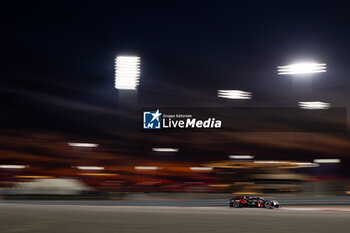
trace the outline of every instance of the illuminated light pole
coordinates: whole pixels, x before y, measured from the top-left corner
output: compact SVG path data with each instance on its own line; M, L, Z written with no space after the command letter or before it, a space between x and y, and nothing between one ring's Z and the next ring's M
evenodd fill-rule
M316 73L321 73L326 72L326 64L324 63L314 63L311 62L307 63L297 63L289 65L283 66L279 66L277 67L278 75L298 75Z
M246 104L246 100L248 100L252 98L252 93L250 92L239 90L217 90L217 97L225 99L226 104L231 105L229 106L239 107L243 106ZM230 100L234 100L235 101L230 101Z
M217 91L217 95L219 98L236 99L250 99L252 98L252 94L253 93L244 91L238 90L219 90Z
M139 83L140 69L140 57L136 56L117 56L115 60L115 87L116 89L127 90L136 90Z
M297 97L297 101L304 100L310 100L314 98L312 92L312 74L318 74L327 72L327 63L305 62L300 62L292 64L281 66L277 66L277 74L280 75L288 76L292 75L293 79L293 92ZM303 109L326 109L330 107L330 104L316 101L312 102L299 102L299 107ZM313 140L313 137L308 137L307 140Z
M132 110L136 110L138 105L137 94L137 90L139 83L141 58L137 56L117 56L115 60L115 83L114 85L117 90L118 88L118 101L121 106L129 111Z
M296 79L293 79L294 88L292 89L297 90L298 90L298 95L301 95L305 100L305 97L310 98L312 97L312 74L323 73L327 72L327 64L325 63L307 62L302 62L298 63L294 63L289 65L280 66L277 66L277 74L280 75L291 75Z
M309 110L316 109L327 109L331 107L330 103L323 102L317 101L313 101L309 102L299 102L299 107L302 109L311 109Z

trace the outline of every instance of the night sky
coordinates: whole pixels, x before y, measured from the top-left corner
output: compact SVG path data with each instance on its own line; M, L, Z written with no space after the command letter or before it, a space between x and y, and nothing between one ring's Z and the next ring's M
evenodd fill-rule
M293 159L309 161L317 157L341 157L344 162L342 176L349 176L345 169L350 147L349 134L319 134L311 136L280 135L244 134L230 133L176 135L140 135L127 130L125 126L133 122L141 125L135 113L120 106L118 90L114 89L114 60L117 55L136 55L141 57L141 78L138 94L138 107L151 106L214 106L219 103L215 93L219 89L238 89L253 92L253 99L244 105L250 107L297 107L297 102L303 100L317 100L329 102L335 107L349 107L350 71L350 3L345 1L302 1L298 2L268 1L94 1L8 1L1 6L1 35L0 138L0 163L35 164L48 167L67 166L79 164L107 164L113 162L120 164L129 164L130 160L198 164L227 158L227 154L238 153L248 153L262 159ZM311 84L304 85L303 80L294 80L290 77L277 76L276 67L297 61L311 61L327 63L327 73L313 75ZM65 144L69 141L83 141L100 143L101 147L93 151L74 151ZM183 148L177 156L158 156L151 152L151 148L158 146L175 146Z

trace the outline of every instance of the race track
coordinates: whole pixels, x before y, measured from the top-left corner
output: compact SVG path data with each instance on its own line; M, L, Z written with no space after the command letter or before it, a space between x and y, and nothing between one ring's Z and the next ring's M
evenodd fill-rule
M241 233L250 232L264 232L268 233L277 232L315 232L319 233L326 232L350 232L350 207L287 207L279 209L234 209L227 207L178 207L156 206L110 206L88 205L64 205L46 204L0 203L0 233L23 233L28 232L39 233L74 232L89 233L122 232L120 233L139 232L153 233L162 232L168 233L179 232L200 233L213 232L237 232Z

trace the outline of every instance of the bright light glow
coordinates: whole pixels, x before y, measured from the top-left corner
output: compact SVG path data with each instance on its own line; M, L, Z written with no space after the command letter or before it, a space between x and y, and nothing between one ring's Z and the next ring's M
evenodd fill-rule
M56 177L50 176L41 176L37 175L39 176L33 175L20 175L18 176L14 176L17 178L21 178L36 179L51 179Z
M211 167L190 167L190 170L195 171L210 171L214 169Z
M177 152L180 150L177 148L153 148L151 149L155 152Z
M136 90L137 87L139 83L140 69L140 57L134 56L118 56L115 60L115 88L119 89L130 90Z
M134 168L137 170L157 170L161 168L154 166L153 166L135 166Z
M22 169L30 166L26 165L0 165L0 168L9 169Z
M217 93L218 97L222 98L235 99L250 99L252 98L252 94L253 93L244 91L238 90L218 90Z
M283 167L286 168L296 168L311 167L319 167L319 164L315 163L305 162L292 162L292 165L296 165L296 167Z
M263 160L259 161L254 161L254 163L269 164L285 164L292 165L289 167L279 167L282 168L294 168L311 167L316 167L320 166L316 163L304 162L299 162L283 161L266 161ZM292 166L295 165L295 167Z
M300 166L318 167L319 165L317 163L303 162L299 162L295 163L292 163Z
M297 74L302 74L317 73L326 72L326 64L324 63L296 63L298 64L293 64L285 66L279 66L277 67L278 71L278 75Z
M314 101L312 102L299 102L299 107L303 109L327 109L331 107L330 103L322 102L318 101Z
M265 160L267 161L261 160L263 161L254 161L254 163L260 163L269 164L284 163L288 163L288 161L269 161Z
M78 173L78 175L87 176L118 176L118 174L110 173Z
M342 161L339 159L316 159L315 158L314 163L339 163Z
M254 157L255 156L247 155L230 155L229 158L232 159L253 159Z
M104 170L104 167L92 166L76 166L75 168L79 169L80 170Z
M88 143L78 143L68 142L68 145L74 147L98 147L99 145L100 144Z

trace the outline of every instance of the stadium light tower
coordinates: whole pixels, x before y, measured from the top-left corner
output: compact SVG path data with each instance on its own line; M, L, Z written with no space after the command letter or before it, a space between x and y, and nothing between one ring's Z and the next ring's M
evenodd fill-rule
M244 91L238 90L219 90L217 91L217 95L219 98L236 99L250 99L252 98L252 94L253 93Z
M115 60L115 88L117 89L128 90L136 90L139 83L140 69L140 57L136 56L117 56Z
M299 102L299 107L302 109L326 109L330 108L331 104L329 103L317 101L312 101L310 102Z
M290 75L295 78L293 78L293 89L296 93L298 99L313 99L312 89L312 85L313 79L312 81L313 74L319 73L323 73L327 71L327 63L305 62L301 62L283 66L277 66L277 71L278 75ZM318 101L311 102L299 102L299 107L303 109L326 109L330 107L331 104ZM296 77L301 77L297 79Z
M278 75L299 75L304 74L321 73L326 72L326 64L324 63L314 63L311 62L307 63L297 63L289 65L283 66L278 66L277 69Z

